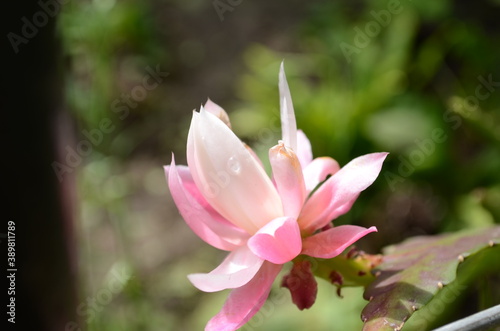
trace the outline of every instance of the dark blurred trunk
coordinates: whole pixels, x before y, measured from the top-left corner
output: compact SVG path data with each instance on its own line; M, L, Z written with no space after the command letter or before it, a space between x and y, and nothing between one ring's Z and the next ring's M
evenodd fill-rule
M9 148L3 151L2 161L9 166L3 176L9 179L7 208L10 212L4 218L0 233L7 233L7 221L15 222L15 272L15 295L8 295L9 284L5 273L12 274L7 268L7 238L3 236L0 243L1 275L2 310L11 309L5 306L15 297L15 324L6 320L11 317L2 311L2 325L8 325L8 330L72 330L67 325L76 319L77 313L75 243L72 226L74 184L69 175L60 183L51 166L57 159L58 124L63 105L60 45L56 37L56 17L61 5L55 0L40 0L42 1L9 2L2 11L5 28L3 35L2 66L7 70L2 72L2 113L8 116L3 122L7 129L3 144Z

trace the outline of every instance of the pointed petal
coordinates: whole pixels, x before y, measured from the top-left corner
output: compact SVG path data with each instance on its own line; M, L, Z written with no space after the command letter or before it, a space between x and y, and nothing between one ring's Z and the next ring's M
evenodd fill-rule
M265 302L271 289L272 284L282 267L282 265L276 265L265 261L260 270L250 282L239 288L232 290L220 312L211 319L205 327L205 331L233 331L239 329L257 313Z
M204 106L204 109L217 117L222 121L231 129L231 125L230 120L228 115L223 108L218 105L208 98L207 101Z
M276 264L283 264L290 261L298 255L302 248L302 242L299 228L295 219L290 217L280 217L270 222L262 228L253 236L249 239L247 244L252 252L261 258Z
M305 134L302 130L297 130L297 148L296 153L303 169L313 160L313 156L312 151L311 144L309 140Z
M202 240L215 247L224 250L233 250L244 244L249 236L247 232L237 227L225 220L203 200L196 192L197 188L187 180L185 184L177 170L173 156L172 162L167 175L169 188L173 199L180 213L187 224Z
M330 220L333 220L337 218L342 215L346 214L350 210L357 199L359 195L360 194L356 195L355 195L353 199L347 202L343 205L332 211L326 218Z
M301 254L303 254L318 258L323 258L325 259L332 258L342 253L346 248L354 243L361 238L369 233L377 231L376 227L365 228L363 227L351 225L341 225L319 233L315 235L305 238L303 242L303 248Z
M233 231L237 231L241 236L238 246L241 246L250 236L246 231L242 229L237 227L232 223L227 220L221 215L208 203L199 190L194 182L190 171L188 167L183 165L175 165L175 170L180 178L182 185L187 192L196 200L201 207L206 210L215 221L222 223L233 229ZM167 178L170 170L170 166L164 166L165 173Z
M177 165L174 160L174 156L172 155L172 165L168 166L164 166L164 169L167 179L169 178L169 174L172 166L176 166L174 170L179 178L185 191L190 194L194 198L195 198L198 203L206 209L211 207L209 204L201 194L197 187L192 178L191 173L188 167L183 165ZM217 214L222 218L218 213L214 211Z
M340 168L339 164L333 159L329 157L320 157L313 160L303 171L304 178L307 192L311 192L317 185L326 179L328 175L334 175Z
M296 122L292 100L284 69L284 63L282 62L280 67L279 78L280 111L281 120L282 126L282 136L286 146L292 148L295 152L297 149L297 133Z
M301 166L299 161L292 149L286 148L282 141L280 143L269 150L269 157L276 186L282 202L284 215L292 217L296 219L298 216L306 198L306 190Z
M345 205L357 197L360 192L364 190L374 182L381 170L382 164L388 153L372 153L354 159L328 179L325 183L318 188L306 202L299 218L299 224L304 233L312 233L316 230L323 227L331 221L330 216L339 208Z
M246 284L252 279L262 266L264 260L258 257L246 246L242 246L229 254L221 264L215 269L209 273L203 274L190 274L188 277L192 284L199 289L206 292L212 292L219 291L230 288L237 288Z
M195 113L191 125L188 138L187 153L188 164L194 181L202 194L212 207L228 220L237 226L252 234L271 220L282 215L282 206L280 198L269 177L244 145L224 123L211 114L202 109L200 113Z

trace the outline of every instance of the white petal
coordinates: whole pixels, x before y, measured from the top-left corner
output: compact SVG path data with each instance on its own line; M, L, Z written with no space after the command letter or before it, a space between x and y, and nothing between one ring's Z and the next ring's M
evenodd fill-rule
M244 145L226 125L212 114L207 112L202 109L200 113L194 114L191 125L188 138L187 155L188 163L193 179L200 191L213 208L232 223L252 234L273 219L282 216L282 206L280 198L269 177Z
M204 106L204 109L213 114L221 120L230 128L231 128L230 120L228 115L223 108L218 105L208 98L207 101Z
M237 288L242 286L249 282L255 275L263 264L264 260L258 257L245 245L230 253L220 265L209 273L203 274L190 274L188 277L192 284L199 289L206 292L212 292L219 291L230 288Z
M282 128L282 138L285 143L285 145L295 151L297 151L297 131L296 122L292 100L290 92L286 78L284 68L284 63L282 62L280 67L279 78L280 111Z

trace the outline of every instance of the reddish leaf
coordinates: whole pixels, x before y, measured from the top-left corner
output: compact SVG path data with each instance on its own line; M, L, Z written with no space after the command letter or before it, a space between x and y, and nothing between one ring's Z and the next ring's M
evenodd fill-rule
M435 236L426 236L411 238L398 245L391 246L385 249L382 262L376 269L377 279L367 287L364 296L370 301L362 312L362 319L365 323L363 330L367 331L382 330L400 330L407 319L412 315L415 310L419 309L429 302L440 289L455 279L458 265L467 257L481 250L500 243L500 227Z

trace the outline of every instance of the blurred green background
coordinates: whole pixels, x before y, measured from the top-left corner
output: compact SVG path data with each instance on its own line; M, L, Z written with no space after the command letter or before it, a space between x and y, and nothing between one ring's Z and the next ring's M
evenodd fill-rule
M63 64L65 97L73 128L64 141L75 149L82 140L91 141L91 150L76 167L76 227L80 304L77 313L81 328L96 331L133 330L201 330L209 318L218 312L228 292L204 293L194 288L185 277L189 273L210 271L217 266L225 254L205 244L190 231L179 215L168 192L162 165L169 164L174 151L178 164L185 164L185 147L192 111L210 98L228 111L236 134L252 146L267 161L267 151L280 137L277 81L279 64L284 59L298 124L311 140L314 156L332 156L342 165L358 155L380 151L391 152L376 183L362 194L350 212L335 222L378 226L379 232L363 239L358 245L371 254L411 236L446 232L500 224L500 0L463 1L363 1L207 1L155 0L143 1L97 0L67 2L57 22L64 55ZM359 330L361 326L362 289L345 289L343 299L336 296L334 287L320 280L319 298L309 311L299 312L277 281L266 306L243 330ZM460 299L448 319L452 320L499 301L499 297L485 298L474 284ZM498 275L485 278L500 293ZM97 297L93 306L85 300ZM103 119L108 130L101 129Z

